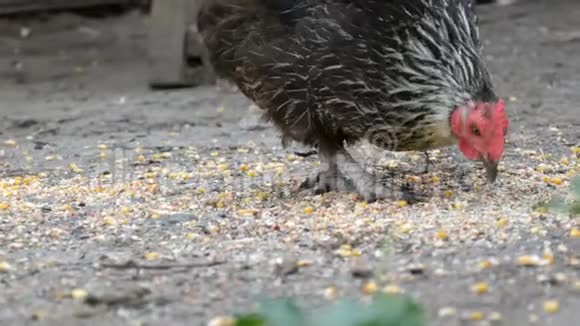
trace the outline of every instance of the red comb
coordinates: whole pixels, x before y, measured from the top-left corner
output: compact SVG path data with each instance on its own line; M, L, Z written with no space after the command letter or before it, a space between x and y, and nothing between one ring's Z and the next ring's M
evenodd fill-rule
M494 115L496 120L497 119L498 119L504 123L504 128L507 128L509 125L509 121L507 118L505 111L505 103L503 99L499 99L499 100L496 105Z

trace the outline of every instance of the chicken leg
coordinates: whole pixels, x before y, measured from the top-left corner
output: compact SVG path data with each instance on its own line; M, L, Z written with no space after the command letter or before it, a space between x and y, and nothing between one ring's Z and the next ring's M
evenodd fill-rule
M351 181L352 185L361 197L368 202L373 202L377 200L385 198L388 190L385 187L375 175L368 172L344 149L341 149L337 154L338 166L338 170Z
M323 145L319 147L317 152L320 160L321 165L320 168L312 173L304 180L300 186L301 189L314 189L314 194L320 194L332 191L343 190L343 188L348 189L348 181L338 169L337 160L337 151L336 146Z

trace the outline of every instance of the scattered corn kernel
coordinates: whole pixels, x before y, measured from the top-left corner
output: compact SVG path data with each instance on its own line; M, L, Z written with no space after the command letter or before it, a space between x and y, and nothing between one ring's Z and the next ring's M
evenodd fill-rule
M314 263L310 260L300 260L296 262L296 266L299 267L306 267L314 265L312 264Z
M88 296L88 292L86 290L82 289L73 289L70 294L72 298L77 300L81 300L87 297Z
M450 198L448 197L452 197L454 194L455 193L451 190L447 190L444 192L444 196Z
M563 181L561 178L557 177L551 178L547 176L544 177L544 182L549 183L547 184L560 185L564 182Z
M219 152L217 151L212 151L210 154L210 156L215 157L219 156Z
M472 292L476 293L477 294L484 294L488 292L489 292L489 287L487 283L483 282L481 282L474 284L471 288Z
M473 312L469 314L469 319L473 320L474 321L480 321L484 319L484 314L481 312Z
M7 202L0 202L0 210L8 210L10 206Z
M132 211L133 210L129 207L128 207L125 206L120 208L119 213L122 215L127 215L131 213Z
M196 191L198 194L202 194L206 193L206 192L205 188L201 187L200 187L196 189Z
M488 318L490 321L494 321L497 322L502 320L503 318L502 314L498 312L491 312Z
M105 225L112 225L116 223L116 219L114 217L110 216L107 216L103 218L103 221Z
M545 312L550 313L555 313L559 311L560 309L560 305L558 301L556 300L548 300L543 303L543 308Z
M388 285L383 288L383 292L387 294L399 294L403 293L403 291L399 286L395 285Z
M109 147L105 144L100 144L96 147L100 150L107 150L108 148Z
M315 210L311 207L305 207L303 211L304 211L304 214L312 214L314 211Z
M483 260L485 261L480 261L478 265L480 269L488 269L493 267L495 265L489 260Z
M343 244L337 252L337 254L345 258L352 257L357 257L361 255L361 252L357 250L352 248L350 245L346 244L344 246Z
M501 228L505 226L508 222L507 218L503 217L500 218L500 219L496 221L496 227Z
M232 326L236 325L236 320L233 318L232 317L220 316L221 317L216 317L210 320L208 324L208 326Z
M17 142L15 140L9 139L11 140L7 140L3 143L7 146L13 146L11 147L17 146Z
M553 253L549 251L546 251L543 256L543 259L545 263L551 265L553 264L555 259Z
M333 300L337 298L338 296L338 291L336 287L332 286L327 288L324 291L324 297L329 300Z
M408 202L404 200L399 200L394 203L395 205L396 206L400 208L406 207L408 204Z
M68 167L71 171L71 172L76 173L78 174L83 172L83 170L78 167L75 163L70 163L69 162Z
M413 225L408 223L404 223L406 224L402 224L399 228L399 231L402 233L406 234L410 233L413 229Z
M416 176L408 176L407 178L407 182L416 183L420 183L422 179L420 178L422 177Z
M367 281L369 282L365 282L362 287L362 292L367 295L371 295L375 293L377 291L378 287L376 283L377 282L371 281Z
M518 264L524 266L538 266L541 264L541 260L539 257L535 256L523 255L525 256L522 256L518 257Z
M440 309L438 313L439 317L449 317L457 315L457 311L456 308L452 307L444 307Z
M144 258L149 261L152 261L160 259L161 255L157 252L148 252L144 254Z
M11 266L8 262L4 261L0 261L0 273L4 273L8 272L11 268Z
M570 233L570 237L575 238L580 238L580 228L575 227L571 229Z
M440 182L440 178L437 176L432 176L431 181L433 183L438 183Z
M442 231L438 231L436 234L436 237L441 240L448 240L449 236L447 232Z
M259 211L255 209L239 209L237 213L242 216L255 216L257 215Z

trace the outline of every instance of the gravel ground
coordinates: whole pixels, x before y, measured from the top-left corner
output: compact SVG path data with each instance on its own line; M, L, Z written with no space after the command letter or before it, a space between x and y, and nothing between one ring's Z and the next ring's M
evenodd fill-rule
M146 19L135 12L112 18L89 19L67 14L24 20L0 20L0 167L0 325L205 325L212 317L249 311L260 296L296 296L305 307L314 308L343 296L365 297L374 290L409 293L426 307L432 325L538 325L571 326L580 316L580 258L579 221L566 216L534 210L533 206L553 192L565 191L573 174L580 171L579 149L580 139L580 19L580 5L575 0L521 1L514 6L482 6L482 32L498 88L506 99L513 125L498 184L487 186L481 166L464 160L454 148L434 152L435 163L426 174L421 153L385 153L364 145L352 150L393 180L394 190L405 184L405 195L395 191L391 198L370 205L347 193L318 196L297 189L300 181L317 163L314 158L302 159L283 149L273 129L259 122L249 102L236 93L215 86L167 92L151 92L146 88L147 64L144 56Z

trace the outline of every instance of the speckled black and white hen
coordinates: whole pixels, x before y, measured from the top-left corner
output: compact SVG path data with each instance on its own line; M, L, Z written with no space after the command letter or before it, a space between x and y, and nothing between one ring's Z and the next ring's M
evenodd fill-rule
M425 150L457 144L468 159L484 161L490 181L496 180L497 165L503 155L505 136L509 124L504 111L503 101L497 98L482 52L477 23L470 0L207 0L201 8L198 18L198 27L209 53L211 63L219 76L236 84L244 95L254 101L281 132L284 138L317 147L322 166L320 171L306 180L303 185L315 188L318 193L335 189L338 178L347 177L366 200L373 201L382 195L383 188L345 151L345 145L364 139L383 148L394 151Z

